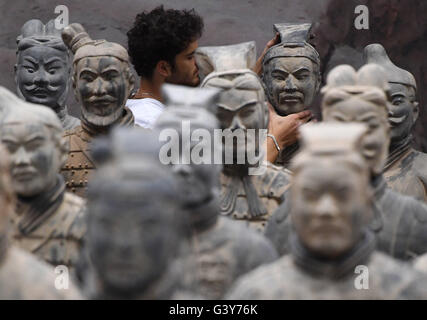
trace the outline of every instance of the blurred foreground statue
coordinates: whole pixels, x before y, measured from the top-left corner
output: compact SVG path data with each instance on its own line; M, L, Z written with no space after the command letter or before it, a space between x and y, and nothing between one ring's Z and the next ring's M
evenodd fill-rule
M81 299L80 295L72 283L69 283L68 289L62 290L58 290L55 286L56 275L53 267L38 259L34 256L10 243L9 238L9 234L10 226L9 222L10 216L14 210L15 201L9 170L9 157L3 146L0 146L0 201L2 205L2 209L0 212L0 300L25 300L29 299L34 300L61 299Z
M183 271L174 262L180 251L184 238L180 211L182 190L176 183L176 179L168 168L160 164L158 158L159 150L156 136L134 129L121 128L113 133L111 139L99 140L98 145L94 145L94 158L100 165L89 185L88 196L88 228L86 249L89 265L84 276L84 292L87 297L93 299L167 299L190 298L179 291Z
M374 63L380 65L384 68L389 86L389 92L391 101L388 117L391 128L391 139L387 161L384 168L384 177L389 187L395 191L404 194L412 196L427 203L427 155L412 148L413 137L412 132L419 115L419 104L416 98L417 88L414 76L411 73L396 66L391 62L384 48L379 44L370 44L365 49L365 59L367 63Z
M322 89L324 93L322 104L322 113L324 121L331 122L360 122L366 124L369 129L364 138L362 153L371 168L371 186L375 189L374 217L371 226L378 238L377 246L379 250L399 259L408 260L427 252L427 206L422 202L396 192L387 187L382 174L383 168L387 158L390 136L386 90L388 86L383 68L374 64L367 64L357 72L351 66L342 65L335 68L329 73L326 87ZM291 223L286 202L276 212L270 221L265 234L274 243L280 255L288 252L288 239Z
M231 299L375 299L427 299L427 276L416 272L411 267L375 250L375 236L369 228L369 223L372 218L372 208L373 194L370 184L370 169L360 152L363 142L364 126L359 124L324 124L308 125L301 129L303 146L301 152L294 158L292 168L294 174L290 191L290 200L289 204L294 228L290 235L290 253L269 265L263 266L240 278L227 297Z
M277 254L271 244L261 235L237 222L220 215L220 185L219 181L222 165L214 163L215 153L221 153L221 142L214 139L215 131L219 126L218 121L215 116L204 108L213 105L217 99L219 90L204 88L189 88L181 86L165 85L164 92L167 108L158 118L155 127L159 132L161 137L168 129L175 132L170 143L181 147L172 165L174 174L178 177L180 186L185 191L183 211L187 215L190 246L190 254L183 257L186 267L186 272L182 275L189 289L209 299L221 299L237 277L257 267L262 264L271 262L277 258ZM166 156L166 151L159 154ZM197 139L189 139L197 135Z
M314 47L308 43L311 36L311 24L307 23L302 24L282 23L274 24L274 29L280 34L280 43L270 48L267 52L263 60L263 80L266 86L266 90L269 101L279 116L286 116L306 110L310 108L319 90L321 82L320 67L320 58L318 53ZM286 147L282 149L276 161L277 164L288 167L292 158L298 150L299 146L298 141L292 145Z
M21 33L17 38L17 62L15 66L15 78L18 94L24 99L32 103L45 105L53 109L59 118L65 130L72 129L80 125L80 120L68 114L66 102L68 96L71 73L71 63L68 49L61 37L61 31L55 27L55 21L51 20L45 25L39 20L34 19L28 21L22 26Z
M124 105L134 85L134 78L130 70L128 52L121 45L103 40L92 40L81 25L74 23L63 29L62 38L74 55L73 65L74 69L73 80L73 85L76 97L81 104L82 118L80 126L65 133L70 145L69 155L62 172L65 179L67 189L81 196L85 195L86 187L92 171L96 168L93 160L90 155L90 143L95 136L107 134L113 126L134 126L134 120L132 112Z
M63 129L59 120L53 111L44 106L32 104L11 96L8 102L12 108L6 115L1 124L0 133L1 141L10 153L10 167L12 187L17 197L16 209L11 218L13 227L12 242L23 249L33 253L53 266L62 265L73 267L77 259L85 229L83 216L84 212L84 200L65 191L65 183L59 171L67 156L68 148L67 141L62 137Z
M204 64L199 63L202 72L207 75L202 82L201 87L222 89L219 99L211 109L220 121L219 127L223 130L223 137L224 165L221 180L222 189L220 198L222 214L241 221L261 232L273 211L282 201L282 196L289 184L289 173L268 163L265 159L265 142L268 124L268 110L262 82L254 72L250 70L255 62L255 48L254 43L248 43L228 46L199 48L197 53L199 57L203 54ZM228 63L219 63L226 60ZM210 69L215 71L209 73Z

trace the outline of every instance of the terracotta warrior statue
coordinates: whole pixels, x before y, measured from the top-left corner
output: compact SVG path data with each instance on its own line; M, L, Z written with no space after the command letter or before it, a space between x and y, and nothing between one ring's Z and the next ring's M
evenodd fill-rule
M175 177L170 169L159 162L159 148L158 137L151 132L146 132L133 128L116 128L109 139L95 140L93 148L93 156L99 167L89 185L88 194L88 230L86 251L89 258L89 267L84 278L83 291L88 298L95 299L167 299L190 298L181 286L183 271L175 261L180 252L185 239L181 209L181 194L186 191L178 185Z
M274 209L282 202L282 196L289 184L289 171L274 166L265 160L265 142L269 116L263 85L259 78L251 69L255 60L255 46L250 42L245 44L217 47L209 47L199 48L197 54L203 55L204 63L199 63L200 69L206 75L200 87L223 89L218 100L211 109L219 120L223 135L224 165L221 177L221 194L220 198L221 214L243 222L261 232Z
M0 146L0 202L2 206L0 213L0 300L18 300L77 299L81 298L79 293L71 282L67 290L59 290L55 288L55 281L56 275L53 267L38 259L33 255L17 247L10 240L10 231L11 227L9 219L15 208L15 199L13 185L10 180L9 155L3 146Z
M219 128L219 123L215 116L204 108L213 105L218 97L218 90L205 88L191 88L182 86L164 85L163 95L167 102L166 111L160 115L155 124L155 129L162 134L169 130L173 130L177 133L170 142L179 145L181 140L181 151L178 156L182 161L171 162L174 174L179 178L180 187L187 191L184 197L184 212L188 217L188 221L190 253L182 258L191 272L184 272L185 283L189 290L209 299L221 299L237 277L257 267L262 264L272 262L277 258L277 254L271 244L260 234L243 226L237 222L220 215L220 185L219 180L222 166L214 162L214 153L221 153L221 142L214 138L214 130ZM198 133L204 138L195 141L189 138ZM203 163L193 155L203 152ZM185 137L187 124L189 136ZM183 151L188 149L188 155Z
M411 197L400 194L387 187L382 174L387 157L390 138L390 130L388 118L388 103L385 91L388 86L384 70L381 66L374 64L364 65L357 73L350 65L342 65L335 68L328 74L327 85L321 90L324 94L322 105L322 112L323 120L329 122L360 122L366 124L369 129L364 138L364 145L362 152L371 169L371 184L375 192L374 212L375 216L370 226L378 238L377 249L399 259L408 260L427 252L427 206L422 202ZM275 212L266 230L266 235L273 243L281 255L289 251L289 244L288 240L291 223L286 202Z
M382 66L385 70L389 87L390 102L388 115L391 128L391 139L387 161L384 168L384 177L389 187L395 191L404 194L412 196L427 203L427 155L412 148L412 131L419 114L419 104L416 98L417 91L417 87L414 76L409 72L396 66L390 60L383 46L379 44L370 44L365 49L365 59L367 63L374 63Z
M85 232L84 215L84 200L72 194L65 191L65 183L59 171L67 157L68 147L67 141L63 137L63 128L56 114L47 107L26 102L10 93L7 101L3 98L2 103L8 103L12 108L6 115L0 125L0 135L1 143L6 147L10 154L10 170L12 187L17 197L16 208L11 218L12 230L11 235L13 244L36 255L43 260L54 266L63 265L72 268L77 260L83 236Z
M320 65L320 59L319 54L313 46L308 43L311 37L311 29L312 25L309 23L300 24L286 23L274 24L275 31L279 33L280 38L280 42L269 49L265 55L263 61L263 80L265 84L267 96L269 101L278 115L282 116L286 116L297 113L309 109L319 90L321 82ZM297 143L287 146L281 150L275 163L282 166L288 167L292 158L298 149L299 144Z
M53 109L59 118L65 130L72 129L80 125L80 120L68 114L66 102L68 96L71 71L71 61L68 48L64 43L61 37L61 30L57 29L53 20L51 20L45 25L39 20L32 19L26 22L21 29L21 34L17 38L17 62L15 66L15 80L19 96L27 101L32 103L45 105Z
M293 182L291 187L289 203L293 226L290 236L290 253L269 265L263 266L239 278L227 297L234 300L255 299L313 299L427 299L427 276L415 271L409 266L375 250L375 236L369 227L372 216L373 191L370 185L370 168L360 152L364 127L360 124L331 124L324 123L308 125L301 129L302 141L302 151L292 160ZM339 134L341 139L334 139Z
M129 109L125 107L125 103L134 85L134 77L130 71L128 52L121 45L103 40L92 40L81 25L73 23L62 30L62 38L74 55L73 65L74 69L73 78L73 86L77 100L81 103L81 110L82 114L81 125L71 130L65 132L65 136L68 140L70 145L69 156L61 172L65 178L67 190L80 196L84 196L91 173L96 167L90 155L90 143L94 137L107 134L113 126L134 126L134 119Z

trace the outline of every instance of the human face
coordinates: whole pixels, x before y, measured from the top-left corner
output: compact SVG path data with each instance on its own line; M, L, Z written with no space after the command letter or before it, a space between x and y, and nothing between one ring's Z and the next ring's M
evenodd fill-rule
M112 124L121 117L125 103L129 93L131 85L126 73L127 64L114 57L102 57L89 57L79 60L76 67L76 77L75 81L76 95L82 104L82 116L91 123L98 126L107 126Z
M362 175L344 162L338 162L328 159L320 159L315 165L307 166L295 174L291 191L291 211L293 223L297 234L303 245L310 251L319 256L330 258L338 257L351 250L360 237L362 228L364 224L364 216L369 209L366 189L368 185L367 178Z
M233 97L226 94L220 96L219 104L231 106L236 105L242 105L240 108L232 110L226 109L218 106L216 114L222 129L226 129L223 132L223 149L226 153L231 147L233 151L233 164L239 159L239 155L244 156L246 161L254 159L248 159L259 155L260 145L259 134L261 129L266 129L265 124L265 109L266 107L263 101L259 101L256 91L242 90L236 90L230 93ZM249 134L247 129L253 129L254 135Z
M351 122L360 122L366 124L368 128L368 132L364 135L362 143L363 155L367 161L373 173L377 174L381 173L388 154L389 138L389 132L390 130L387 117L387 111L382 107L377 106L373 103L354 97L334 104L323 109L323 119L326 121Z
M16 81L18 88L25 100L33 103L45 105L54 108L61 104L65 103L70 72L69 58L67 52L58 50L47 46L34 46L23 51L18 54L18 62L16 68Z
M391 128L391 142L398 142L407 137L410 133L418 117L418 102L415 101L415 90L411 87L395 83L390 83L391 103L389 113L389 121Z
M282 116L300 112L306 109L311 105L316 94L319 88L319 77L315 70L313 62L307 58L303 57L281 57L270 60L265 67L265 74L266 84L270 101L278 114Z
M166 82L173 84L184 85L194 87L198 86L200 81L198 68L195 57L195 52L198 47L198 42L199 41L195 40L188 45L186 49L179 53L175 58L175 65L170 76L166 78Z
M11 161L10 165L12 184L13 188L17 195L24 197L29 197L37 195L53 187L56 181L56 177L62 165L61 160L62 156L58 147L52 138L52 134L47 127L41 124L33 123L21 123L19 124L8 124L3 127L1 133L1 140L8 150L10 154Z
M175 243L175 240L171 240L175 234L169 218L166 218L166 214L175 215L174 209L163 199L159 200L152 197L134 204L124 203L123 198L109 195L109 200L102 196L96 199L90 199L88 205L89 214L88 237L89 252L100 279L106 287L127 294L143 291L164 273L170 261L170 257L174 255L171 244ZM135 190L130 190L125 197L129 197L133 193L133 198L140 198L140 194L135 195Z

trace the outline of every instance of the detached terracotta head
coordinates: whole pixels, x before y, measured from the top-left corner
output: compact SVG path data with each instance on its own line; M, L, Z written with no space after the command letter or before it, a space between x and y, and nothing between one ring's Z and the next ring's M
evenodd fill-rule
M308 43L310 36L311 24L291 24L283 23L274 25L275 30L280 34L280 43L270 48L265 55L263 62L263 80L266 85L268 98L273 107L279 115L284 116L302 111L310 107L315 97L319 90L321 82L320 65L320 58L318 52Z
M124 107L127 99L133 89L135 80L131 72L129 64L129 57L125 48L116 43L109 42L105 40L92 40L80 24L74 23L66 27L61 34L64 42L74 54L73 64L74 68L73 81L73 86L76 97L82 105L82 116L84 120L96 126L108 126L114 123L122 116Z
M50 109L44 106L32 104L24 101L13 95L9 96L9 102L13 107L4 117L0 127L0 137L2 144L6 147L10 154L10 169L13 188L17 195L23 197L31 197L39 194L54 186L60 169L66 160L69 147L66 140L62 137L63 133L63 128L56 114Z
M298 237L303 245L315 255L327 258L333 258L341 256L350 251L360 238L364 229L371 219L372 196L369 183L370 172L367 164L361 155L360 150L363 144L363 137L366 127L360 124L344 124L322 123L309 125L301 129L301 134L303 147L293 161L293 175L290 200L292 221Z
M21 29L21 34L17 38L17 62L15 66L15 79L18 94L28 102L45 105L51 108L56 109L64 107L67 99L71 69L71 60L69 54L69 50L62 40L61 35L61 30L56 29L54 20L50 20L45 26L40 20L30 20L25 23Z
M363 146L363 155L370 165L373 175L377 175L381 173L388 155L388 149L390 142L390 129L388 119L388 102L387 97L388 87L383 68L374 64L369 64L364 66L356 72L350 65L342 65L334 68L328 75L327 80L327 85L321 90L324 95L322 102L322 112L323 120L329 122L358 122L365 123L368 127L368 132L365 134Z
M391 128L391 140L392 144L398 143L409 136L419 115L419 103L416 98L416 94L417 88L414 76L409 72L396 66L389 58L383 46L379 44L372 44L365 47L364 55L366 63L373 63L383 67L389 85L390 101L388 117Z

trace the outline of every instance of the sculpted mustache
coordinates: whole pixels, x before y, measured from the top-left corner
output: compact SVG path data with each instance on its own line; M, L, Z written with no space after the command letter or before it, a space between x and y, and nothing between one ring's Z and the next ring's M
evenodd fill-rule
M115 102L116 100L113 96L107 95L103 95L99 97L90 97L85 100L90 103L94 102L101 101Z
M47 86L42 87L33 84L33 85L24 86L26 90L32 92L36 92L42 90L46 90L51 92L55 92L59 90L60 87L58 86L53 86L49 84L45 85Z

